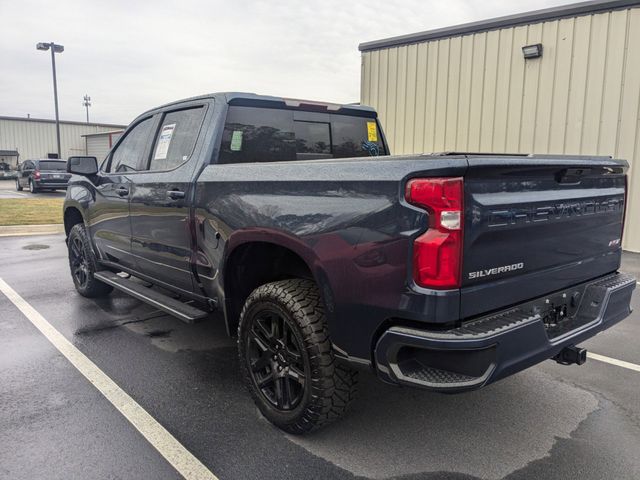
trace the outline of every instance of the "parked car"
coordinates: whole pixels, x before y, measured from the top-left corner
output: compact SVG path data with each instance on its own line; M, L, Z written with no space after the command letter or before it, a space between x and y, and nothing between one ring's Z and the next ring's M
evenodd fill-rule
M71 157L67 170L76 175L70 181L63 211L71 271L76 290L85 297L100 297L116 288L188 322L201 321L220 308L229 334L237 334L240 365L248 389L264 417L288 432L303 433L340 417L354 397L358 370L370 371L386 382L450 393L476 389L550 358L565 364L583 364L587 353L576 345L628 316L635 278L619 272L626 194L627 162L606 157L473 154L455 153L391 156L375 111L365 106L324 104L247 94L221 93L172 103L141 114L127 129L100 167L94 157ZM141 280L169 290L174 296L146 287Z
M66 172L66 161L62 160L46 159L36 159L23 161L18 167L16 182L16 190L21 192L24 188L28 188L31 193L35 193L39 191L48 190L66 189L71 175Z

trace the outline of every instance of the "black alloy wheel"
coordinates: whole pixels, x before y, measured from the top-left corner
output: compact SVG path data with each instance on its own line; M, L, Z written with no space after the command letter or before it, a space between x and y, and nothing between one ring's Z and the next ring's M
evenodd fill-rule
M78 235L69 239L69 258L72 275L74 278L74 283L81 288L86 287L89 279L90 270L89 264L84 252L84 246L82 240Z
M98 262L89 243L89 238L83 224L76 224L71 228L67 239L69 263L73 281L76 289L81 295L91 298L99 297L107 295L112 291L113 287L101 282L94 278L94 274L97 270Z
M265 310L253 318L249 334L249 343L246 352L251 378L266 400L274 407L282 411L291 411L299 405L304 395L308 368L301 353L302 349L301 339L297 338L289 321L277 312L270 310Z
M357 372L335 358L324 311L324 306L317 286L311 279L294 278L265 284L255 289L248 297L240 315L238 330L238 344L240 365L245 383L262 415L272 423L288 433L302 434L323 426L341 417L356 396Z

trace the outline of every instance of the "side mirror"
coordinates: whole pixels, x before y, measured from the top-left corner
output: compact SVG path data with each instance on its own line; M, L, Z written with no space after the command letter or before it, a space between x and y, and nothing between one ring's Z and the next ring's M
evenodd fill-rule
M67 165L67 172L84 176L89 176L94 175L98 173L98 165L96 157L90 156L73 156L68 158Z

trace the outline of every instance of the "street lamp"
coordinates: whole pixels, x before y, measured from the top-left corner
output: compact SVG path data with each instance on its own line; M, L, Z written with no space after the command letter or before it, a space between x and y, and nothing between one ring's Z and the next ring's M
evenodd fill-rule
M64 50L64 46L58 45L53 42L48 43L44 42L41 42L36 45L37 50L48 51L46 50L51 50L51 54L53 77L55 112L56 125L57 147L58 158L62 158L61 155L60 129L59 124L58 97L57 96L57 85L55 61L55 53L62 53Z

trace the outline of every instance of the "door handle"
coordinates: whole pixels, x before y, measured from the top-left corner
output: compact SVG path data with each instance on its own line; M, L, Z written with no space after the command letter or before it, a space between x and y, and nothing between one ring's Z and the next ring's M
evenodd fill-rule
M129 190L125 187L120 187L115 190L116 194L122 197L126 196L129 194Z
M177 190L171 190L167 192L168 197L175 200L185 198L185 192Z

